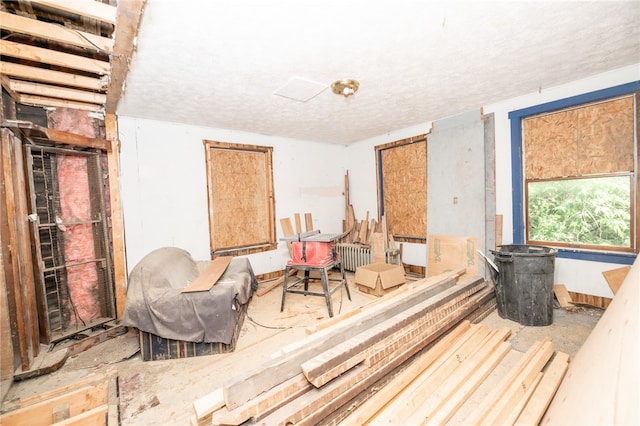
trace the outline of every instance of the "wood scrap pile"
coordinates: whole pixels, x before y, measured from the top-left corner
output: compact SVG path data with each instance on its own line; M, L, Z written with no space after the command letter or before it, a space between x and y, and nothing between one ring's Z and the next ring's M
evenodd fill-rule
M110 399L111 395L116 395L117 376L102 374L98 374L86 378L69 385L57 388L21 399L12 404L12 410L0 415L0 424L4 426L43 425L55 424L64 425L97 425L118 424L117 396Z
M367 211L365 219L361 220L356 219L353 206L349 205L347 208L347 215L343 225L343 230L346 234L339 242L346 243L359 244L371 248L376 252L383 253L387 250L393 250L398 248L392 234L388 230L387 222L384 215L379 222L375 219L369 219L369 212Z
M241 374L224 384L222 388L194 402L195 413L193 424L220 424L237 425L250 420L264 424L318 424L340 415L344 417L356 401L366 399L372 389L377 388L431 344L465 320L484 317L494 290L480 277L474 276L456 281L463 270L423 279L409 285L407 289L380 301L372 306L331 325L284 349L270 361L253 370Z

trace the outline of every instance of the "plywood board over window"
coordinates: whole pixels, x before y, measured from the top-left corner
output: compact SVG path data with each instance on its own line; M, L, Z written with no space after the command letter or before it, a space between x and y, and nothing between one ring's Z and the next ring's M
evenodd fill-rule
M527 234L527 242L557 245L563 247L594 249L631 252L637 249L637 230L638 176L636 168L637 148L636 93L626 95L523 118L522 125ZM597 194L592 199L579 194Z
M621 98L528 118L523 121L523 127L525 154L525 179L544 179L627 172L634 171L634 96L627 96Z
M389 231L397 241L405 241L421 243L426 243L426 237L427 175L427 142L426 135L421 135L375 147L377 164L378 180L378 198L380 215L386 216Z
M237 144L205 140L207 174L211 256L223 254L228 255L235 255L252 253L275 249L276 245L275 235L274 202L272 170L272 147Z

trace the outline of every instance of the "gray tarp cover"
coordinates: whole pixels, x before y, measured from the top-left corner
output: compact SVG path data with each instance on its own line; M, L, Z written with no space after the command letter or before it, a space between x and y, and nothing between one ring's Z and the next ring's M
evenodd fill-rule
M166 247L155 250L147 255L134 267L129 276L123 324L165 338L193 342L216 342L231 344L238 313L236 302L240 304L248 303L252 293L257 287L257 281L247 258L233 258L227 269L215 285L208 291L181 293L181 289L196 278L209 262L195 262L187 251L173 247Z

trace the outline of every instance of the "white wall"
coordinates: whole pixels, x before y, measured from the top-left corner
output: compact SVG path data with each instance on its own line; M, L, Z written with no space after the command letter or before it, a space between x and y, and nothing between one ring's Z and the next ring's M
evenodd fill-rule
M154 249L165 246L176 246L188 250L196 260L210 259L210 251L205 159L203 139L273 147L273 166L276 203L276 227L278 239L283 236L279 218L290 217L293 222L294 213L312 213L314 228L326 232L341 232L344 215L344 199L343 195L346 152L345 146L321 144L232 131L124 117L118 117L120 141L122 145L120 153L122 206L124 218L128 269L132 269L142 257ZM289 256L284 242L279 241L278 250L249 256L255 273L260 274L283 269Z
M341 232L344 215L344 174L348 169L350 180L350 200L358 220L364 219L368 210L371 217L377 217L375 146L429 132L432 122L445 117L425 117L424 124L391 132L345 147L336 145L320 144L217 129L119 117L118 121L121 144L121 186L129 270L148 252L160 246L173 245L188 249L196 259L209 259L209 249L205 163L202 139L270 146L274 146L274 179L278 238L282 236L278 219L298 213L312 212L315 227L323 232ZM484 113L495 113L496 175L496 214L503 214L503 244L513 243L511 197L510 126L508 112L633 81L640 80L640 63L556 87L542 88L538 92L483 106ZM620 267L614 264L563 259L557 259L555 281L566 285L569 290L608 297L613 295L600 272ZM280 242L278 251L251 255L250 259L256 273L260 274L283 269L288 257L285 245ZM410 264L426 266L426 245L403 243L403 261Z

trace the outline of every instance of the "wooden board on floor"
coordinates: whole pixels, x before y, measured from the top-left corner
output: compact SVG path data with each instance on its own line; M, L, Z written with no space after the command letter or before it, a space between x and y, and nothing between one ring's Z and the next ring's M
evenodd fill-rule
M571 297L566 288L565 284L555 284L554 287L554 292L559 303L562 308L572 308L576 306L572 302Z
M390 297L385 301L352 317L347 318L331 327L310 335L296 343L295 347L289 348L278 357L255 368L240 373L223 385L226 405L229 409L233 409L248 401L263 392L302 372L300 365L311 358L368 328L416 304L419 300L423 300L455 285L455 275L443 274L443 275L424 280L421 285L416 285L414 289L403 292L394 297Z
M594 307L602 309L606 309L613 300L610 298L600 296L590 295L582 293L568 291L573 303L577 305L585 305Z
M108 407L108 388L109 382L106 380L96 385L86 386L69 392L4 414L0 416L0 423L4 426L21 425L51 424L63 420L71 421L72 418L98 407L107 407L103 412L106 413ZM64 414L60 414L60 407L64 407ZM106 419L103 415L104 422L96 424L106 424ZM65 417L62 420L59 416Z
M632 266L626 266L606 271L603 271L602 273L611 289L614 294L617 293L622 283L626 277Z
M233 256L221 256L214 259L208 267L191 283L181 290L182 293L188 292L207 291L212 287L225 272Z

